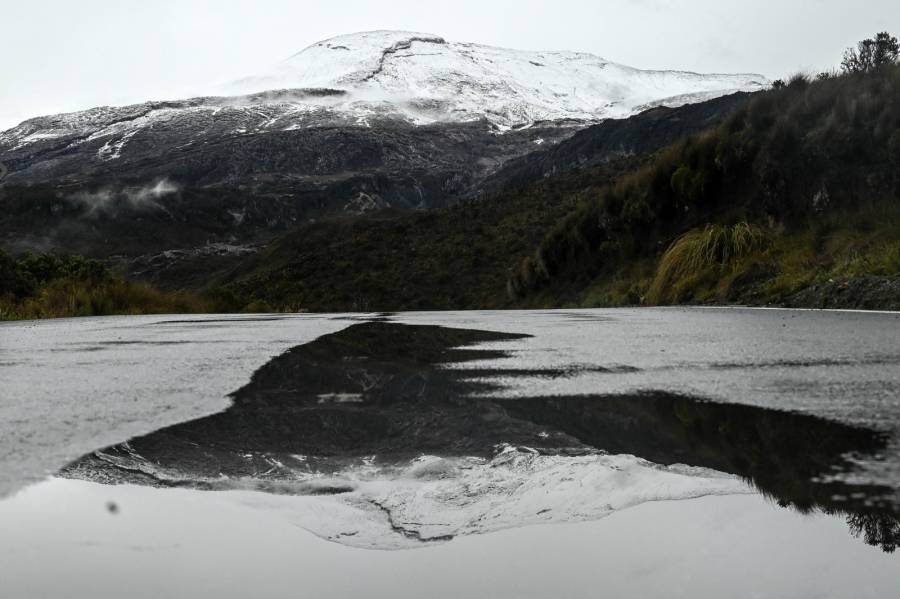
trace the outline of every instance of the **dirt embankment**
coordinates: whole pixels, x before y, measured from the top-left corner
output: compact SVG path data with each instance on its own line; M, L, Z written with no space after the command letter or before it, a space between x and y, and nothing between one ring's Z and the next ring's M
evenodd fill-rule
M850 279L832 280L825 283L813 285L791 296L785 303L786 307L799 308L842 309L885 310L900 311L900 277L863 276Z

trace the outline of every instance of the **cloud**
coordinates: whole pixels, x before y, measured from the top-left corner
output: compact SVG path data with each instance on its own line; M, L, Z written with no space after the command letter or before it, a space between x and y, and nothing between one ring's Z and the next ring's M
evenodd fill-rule
M179 192L180 187L166 179L161 179L147 185L121 188L107 187L94 191L83 191L72 194L66 198L69 203L85 210L83 216L89 218L96 218L100 216L117 216L121 211L136 212L160 211L172 215L158 200Z
M155 201L165 196L177 193L181 188L166 179L162 179L149 186L135 188L126 188L123 193L133 208L140 208L149 205L160 208L163 208Z

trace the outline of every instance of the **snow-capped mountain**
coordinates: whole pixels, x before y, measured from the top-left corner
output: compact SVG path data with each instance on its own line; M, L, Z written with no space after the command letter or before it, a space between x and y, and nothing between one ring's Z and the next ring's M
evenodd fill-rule
M527 52L466 43L449 42L437 35L395 31L377 31L336 37L312 45L262 75L247 78L225 88L232 92L249 93L271 89L316 88L338 89L347 93L336 101L345 111L357 113L361 118L387 104L412 122L421 123L448 120L472 120L485 118L502 128L522 126L538 121L617 119L654 105L678 105L739 91L754 91L768 84L762 75L703 75L689 72L640 70L610 62L591 54L568 52Z
M312 45L261 75L249 77L218 89L223 94L180 101L154 102L119 108L102 107L75 113L31 119L0 135L0 152L5 154L28 148L41 149L49 144L74 150L84 145L96 150L97 161L117 160L138 133L153 129L185 128L191 137L180 141L187 145L205 136L295 130L323 123L334 125L371 125L374 120L397 119L418 125L440 122L465 122L485 119L502 131L543 121L592 121L624 117L656 105L677 106L740 91L756 91L768 84L762 75L703 75L689 72L640 70L617 64L589 54L569 52L529 52L447 41L436 35L391 31L379 31L335 37Z
M687 105L663 127L635 122L597 133L601 138L584 157L581 149L561 162L574 165L655 149L688 133L708 127L746 100L732 91L756 91L767 84L759 75L714 75L633 69L587 54L567 52L527 52L447 41L435 35L381 31L342 36L315 44L262 73L212 90L210 95L182 100L154 101L123 107L99 107L75 113L36 117L0 134L0 190L20 189L12 196L24 212L6 202L5 209L11 220L12 242L26 249L66 249L95 254L101 239L104 252L161 251L175 246L152 231L141 243L112 243L122 237L119 225L102 225L104 217L131 224L155 219L168 232L180 222L179 243L257 239L260 230L268 232L337 212L357 213L385 208L426 209L446 206L481 194L484 182L512 161L547 151L590 125L639 113L650 107ZM38 196L47 202L46 225L36 228L31 208ZM74 218L91 220L90 227L73 227Z

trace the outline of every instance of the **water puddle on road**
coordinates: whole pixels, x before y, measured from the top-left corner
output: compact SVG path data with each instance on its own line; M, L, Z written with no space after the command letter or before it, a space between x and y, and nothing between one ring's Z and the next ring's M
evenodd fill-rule
M894 491L889 485L853 485L842 481L857 459L875 456L887 447L883 434L810 416L650 391L636 394L559 397L490 398L491 377L516 375L509 370L465 370L460 363L504 357L503 349L482 349L476 344L521 339L522 335L366 321L292 349L260 368L247 385L233 393L233 405L222 413L171 427L89 455L67 467L61 475L89 481L212 490L252 490L281 495L326 496L341 516L313 519L306 527L321 537L358 547L401 548L531 524L591 520L647 501L757 492L798 513L822 512L847 521L851 534L891 552L900 540ZM341 521L352 510L352 524ZM563 370L545 376L567 376Z
M75 587L98 597L184 593L218 597L279 596L299 591L323 598L363 593L377 597L457 596L491 589L505 596L546 596L563 587L574 597L603 591L634 596L889 596L900 577L898 508L891 483L851 483L858 461L878 459L889 444L885 434L808 415L717 402L660 391L569 396L491 397L511 376L562 379L588 371L599 377L637 370L622 364L583 364L557 369L469 368L508 356L503 343L524 339L524 335L377 321L360 322L284 352L257 370L224 412L166 428L87 455L65 467L57 476L0 504L0 531L10 550L4 558L14 596L64 597ZM60 571L53 578L40 575L38 565L49 562Z

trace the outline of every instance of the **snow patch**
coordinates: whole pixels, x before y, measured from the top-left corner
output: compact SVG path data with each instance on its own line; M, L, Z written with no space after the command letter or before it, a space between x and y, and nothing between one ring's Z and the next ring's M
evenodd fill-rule
M39 131L20 138L15 146L12 147L10 151L17 150L29 145L42 141L54 139L64 136L65 132L53 130L48 130L46 131Z
M348 92L341 109L354 113L353 107L370 107L386 102L401 108L401 112L413 122L434 122L443 118L461 121L485 118L504 130L544 120L593 120L624 117L646 107L664 104L673 106L739 91L756 91L769 85L762 75L706 75L688 72L638 70L589 54L569 52L531 52L452 42L435 35L397 31L375 31L342 36L314 44L262 74L240 80L226 88L229 93L251 93L266 88L333 88ZM441 115L428 117L409 108L430 104L442 107Z
M121 157L122 150L128 142L140 129L135 129L125 133L122 137L115 141L107 141L98 151L98 158L105 161L115 160Z

